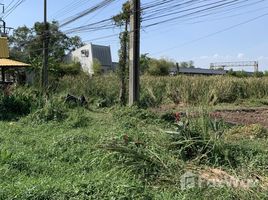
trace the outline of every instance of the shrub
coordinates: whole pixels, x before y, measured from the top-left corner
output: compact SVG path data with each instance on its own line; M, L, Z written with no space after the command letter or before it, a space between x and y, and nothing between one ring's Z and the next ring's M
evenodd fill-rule
M88 126L91 121L91 119L90 117L86 115L86 110L82 108L78 108L76 109L70 113L69 112L69 116L67 120L68 125L72 128L83 128Z
M38 92L35 91L31 89L25 87L21 88L10 89L15 91L10 91L11 94L9 95L0 94L0 120L17 120L19 117L24 116L28 114L34 109L38 106Z
M149 63L148 75L149 74L155 76L162 76L169 75L169 69L174 66L174 65L175 64L170 61L163 59L158 60L154 59L151 59Z
M42 108L37 110L26 118L26 122L27 121L31 123L40 123L52 121L56 121L58 122L63 120L67 118L68 117L67 113L67 109L65 104L63 103L61 99L59 99L55 98L57 99L52 99L46 102Z
M91 103L95 103L99 105L101 107L105 107L114 105L118 102L119 92L119 81L116 76L110 75L98 76L90 77L86 75L82 74L76 77L70 76L66 76L61 79L60 78L59 85L56 91L64 93L65 95L69 93L73 95L78 96L84 95Z
M79 75L82 71L81 64L78 62L73 62L69 64L64 63L60 64L58 69L56 69L56 72L60 78L61 77L68 75L72 76Z
M94 75L100 75L102 72L102 67L100 61L97 59L93 59L93 69Z
M213 120L209 118L205 113L200 118L194 119L190 119L186 118L182 120L176 124L177 130L174 132L167 132L170 136L170 144L169 149L179 156L180 159L187 160L194 160L203 163L207 163L215 165L221 165L225 164L230 165L228 164L234 163L234 158L229 152L223 138L223 133L227 126L221 121Z

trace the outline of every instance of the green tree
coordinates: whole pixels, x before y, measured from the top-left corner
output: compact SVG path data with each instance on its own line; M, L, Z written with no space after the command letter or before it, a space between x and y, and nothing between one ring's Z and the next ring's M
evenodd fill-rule
M186 62L182 62L178 65L183 68L188 68L188 63Z
M148 72L151 75L158 76L162 76L169 75L169 71L171 67L175 66L176 65L172 62L165 59L158 59L160 60L155 59L151 59L150 62Z
M253 76L259 78L264 77L264 73L262 72L255 72L254 71Z
M184 61L179 63L179 67L186 68L195 68L194 63L195 62L191 60L191 61L186 62Z
M195 68L194 63L194 61L190 60L188 63L188 67L191 68Z
M147 54L142 54L140 57L140 69L142 74L146 73L148 71L150 64L150 62L151 58L147 56L149 55Z
M10 38L10 54L13 59L31 63L37 68L41 67L43 52L43 39L44 24L37 21L31 29L25 26L21 27L18 27ZM59 30L58 22L50 22L49 25L49 70L53 71L57 70L60 65L64 60L65 54L84 45L81 40L78 36L73 37L69 37Z

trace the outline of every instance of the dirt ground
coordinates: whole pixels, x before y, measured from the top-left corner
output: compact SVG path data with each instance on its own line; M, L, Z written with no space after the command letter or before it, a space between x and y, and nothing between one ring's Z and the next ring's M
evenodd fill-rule
M243 125L259 124L268 129L268 107L258 107L254 108L247 108L227 109L223 109L217 110L211 113L212 117L220 118L227 122L232 124ZM163 113L167 111L177 112L178 111L182 111L183 114L185 112L181 110L187 106L182 105L177 105L171 104L169 105L164 105L158 108L152 109L153 112L159 113Z
M231 110L221 110L213 112L213 115L217 117L217 118L221 118L225 121L233 124L246 125L255 124L259 124L268 129L268 108L259 108L255 109L251 109Z

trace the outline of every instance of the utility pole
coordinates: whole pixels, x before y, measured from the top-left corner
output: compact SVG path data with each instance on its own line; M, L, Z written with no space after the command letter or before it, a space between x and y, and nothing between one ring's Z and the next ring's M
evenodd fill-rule
M1 37L5 37L6 29L6 23L1 17L0 20L3 24L2 28L3 26L3 32L2 34L2 30L0 34ZM4 10L4 4L0 3L0 6L2 6L2 13L3 15L5 11Z
M140 69L140 39L140 19L141 13L140 4L140 0L130 0L131 7L130 26L129 57L129 105L131 106L139 101L139 85L140 79L139 81Z
M48 54L49 34L49 29L47 21L47 0L44 0L44 24L43 41L43 63L42 74L42 78L41 82L43 91L44 92L46 93L48 85Z

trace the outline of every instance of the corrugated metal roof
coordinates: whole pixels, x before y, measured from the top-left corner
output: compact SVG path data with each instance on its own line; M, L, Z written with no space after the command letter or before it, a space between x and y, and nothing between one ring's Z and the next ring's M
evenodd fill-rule
M0 60L0 67L28 67L31 65L27 64L20 62L8 59L2 58Z
M171 69L170 72L173 72L178 73L176 72L183 74L195 74L199 75L197 74L204 75L225 75L226 73L226 71L224 70L219 70L221 69L217 70L211 69L195 68L181 68L180 66L179 70L175 67Z
M0 58L8 58L9 56L8 41L6 37L0 37Z
M226 71L222 70L205 69L200 68L179 68L179 73L192 74L202 74L206 75L204 74L213 75L225 75L226 73Z
M96 45L92 44L92 50L93 58L94 58L99 60L102 66L107 66L112 67L112 61L110 47L108 46L104 46Z

